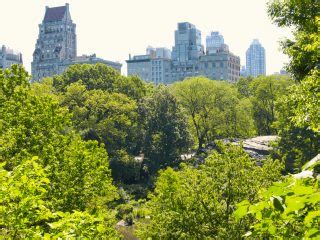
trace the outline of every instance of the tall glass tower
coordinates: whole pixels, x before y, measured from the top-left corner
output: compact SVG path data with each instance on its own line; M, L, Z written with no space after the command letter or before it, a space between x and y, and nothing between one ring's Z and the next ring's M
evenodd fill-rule
M206 50L208 54L215 53L216 53L219 48L224 44L224 38L219 32L215 31L213 33L212 31L210 35L206 37Z
M184 63L195 60L199 60L197 59L204 54L204 48L201 42L201 33L193 24L186 22L181 22L183 23L178 23L178 28L175 32L175 44L173 47L172 56L172 60L180 63Z
M255 77L261 75L266 75L266 63L265 50L263 46L260 43L258 39L254 39L250 46L246 52L246 74L249 76L253 76Z

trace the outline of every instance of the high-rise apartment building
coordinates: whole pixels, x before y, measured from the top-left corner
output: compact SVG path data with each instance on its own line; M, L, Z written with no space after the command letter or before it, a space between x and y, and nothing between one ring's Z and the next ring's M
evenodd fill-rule
M133 57L129 56L129 60L127 60L127 75L136 75L138 76L147 82L152 82L156 84L167 84L170 80L171 55L171 51L166 48L156 48L148 47L145 55L137 55Z
M100 62L104 63L108 62L112 63L111 66L120 71L121 67L121 64L103 60L95 57L95 55L88 57L83 56L77 57L77 48L76 25L72 21L69 9L69 3L64 6L54 7L52 8L46 7L45 15L41 24L39 24L39 33L35 48L33 55L32 70L32 74L33 82L42 79L40 78L51 76L56 74L60 74L70 65L81 62L86 63Z
M214 53L201 56L200 61L200 74L207 77L211 79L220 80L225 80L231 82L235 82L239 79L240 75L240 57L237 56L228 51L227 52L224 48L220 48Z
M175 44L172 49L172 59L174 62L181 63L186 63L195 60L197 60L200 56L204 54L204 48L201 41L201 33L193 24L186 22L182 22L184 23L178 23L178 28L175 32Z
M217 50L224 46L224 49L225 47L228 51L228 46L224 44L224 37L218 32L216 31L212 31L209 36L206 37L206 53L208 54L212 54L217 52Z
M147 54L135 56L126 61L127 63L128 75L136 75L148 82L169 84L189 77L202 75L212 79L223 80L234 82L238 80L240 75L240 58L231 53L223 40L221 44L215 44L216 48L210 52L204 53L204 48L201 42L201 32L193 24L186 22L178 23L178 28L175 32L175 44L172 49L172 54L169 54L169 51L162 48L156 49L149 47L147 49Z
M195 76L199 75L199 59L204 53L204 48L202 44L201 37L201 31L196 28L193 24L187 22L178 23L178 28L175 32L175 44L172 49L172 62L171 67L170 78L170 82L173 82L185 79L187 77Z
M266 75L266 61L265 50L263 46L261 44L258 39L254 39L246 52L246 74L249 76L253 76L255 77L261 75Z
M9 48L4 45L2 45L2 47L0 49L0 69L5 69L10 67L11 65L16 64L21 64L23 63L22 58L22 54L13 50Z
M47 7L42 24L39 24L39 33L35 48L33 55L32 70L32 75L34 80L38 80L45 77L54 75L63 71L65 63L75 58L77 54L76 49L76 24L74 24L71 18L69 10L69 3L64 6L56 7L51 8Z

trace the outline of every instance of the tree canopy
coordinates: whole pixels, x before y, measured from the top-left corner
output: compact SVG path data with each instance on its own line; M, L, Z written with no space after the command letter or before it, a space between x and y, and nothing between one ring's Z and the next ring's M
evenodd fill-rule
M232 215L238 203L245 199L252 201L256 200L257 194L261 188L269 186L280 177L280 163L269 161L262 167L257 166L253 160L238 146L228 146L220 145L220 153L215 152L206 159L204 164L196 168L190 166L182 165L180 170L176 171L171 168L161 172L156 184L155 192L150 196L150 200L147 204L151 212L150 217L150 222L142 225L138 233L142 239L152 238L153 239L208 239L212 238L231 239L235 239L240 238L250 221L236 222Z
M173 93L177 98L189 120L189 125L192 130L193 135L199 148L202 148L204 144L219 138L228 137L248 137L254 135L255 131L252 115L252 106L248 100L240 98L236 88L230 84L224 82L211 80L201 77L195 77L173 84L172 89Z
M105 149L94 141L83 141L72 129L70 117L66 108L61 107L56 99L42 93L38 95L31 90L29 82L29 76L21 66L16 65L11 68L0 73L0 97L1 101L0 110L0 162L1 166L0 175L1 186L0 215L1 236L8 238L26 238L45 237L47 233L52 236L69 237L101 236L101 233L107 233L117 238L117 234L113 227L115 219L108 205L117 198L116 188L112 184L111 174L109 168L108 156ZM73 229L72 221L76 225L86 219L94 220L78 229ZM105 216L100 215L103 211ZM69 224L63 223L68 220Z

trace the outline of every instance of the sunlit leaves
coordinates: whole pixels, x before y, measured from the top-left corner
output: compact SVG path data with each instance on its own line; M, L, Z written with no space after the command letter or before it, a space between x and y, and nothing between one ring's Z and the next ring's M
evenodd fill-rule
M264 237L269 236L276 237L295 236L298 238L319 236L320 232L318 227L320 222L320 200L319 181L310 179L299 180L291 178L288 178L284 183L276 183L261 195L261 201L257 203L251 204L246 201L239 203L235 212L235 216L240 219L247 215L252 216L256 219L251 231L250 236L259 237ZM247 213L245 214L245 209L247 209Z
M150 222L145 224L141 224L139 230L140 237L144 239L150 237L168 239L204 239L208 238L235 239L239 238L246 233L245 231L250 222L249 218L239 222L232 215L236 208L236 204L244 200L246 201L237 210L236 214L241 217L246 216L250 202L257 200L257 195L261 188L269 186L275 179L279 179L280 173L280 163L267 161L264 167L258 167L240 147L220 145L219 153L215 152L205 160L205 163L196 168L184 165L177 172L170 168L161 172L156 184L155 192L150 196L151 200L147 205L151 211Z

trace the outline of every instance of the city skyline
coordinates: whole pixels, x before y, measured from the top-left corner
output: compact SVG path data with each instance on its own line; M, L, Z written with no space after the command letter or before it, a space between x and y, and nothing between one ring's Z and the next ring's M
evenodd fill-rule
M207 39L207 49L205 50L201 40L201 33L194 24L187 22L177 23L177 28L174 33L175 44L172 48L171 58L169 59L161 54L156 54L160 49L147 48L146 54L138 55L134 55L133 58L129 54L129 60L125 61L127 62L128 75L137 75L142 79L149 82L168 84L172 83L176 81L180 81L193 76L204 76L212 80L216 79L236 82L240 76L240 58L229 51L228 46L223 43L223 38L220 34L218 42L215 35L213 39Z
M95 53L103 58L118 61L123 64L130 54L135 55L144 51L146 46L151 45L155 47L166 47L171 49L173 45L173 35L177 22L189 21L196 25L202 33L202 44L205 45L205 38L212 31L219 31L224 37L232 52L241 57L241 65L245 65L245 52L253 38L258 38L267 51L267 74L277 73L288 59L279 51L278 41L285 36L290 36L289 30L281 30L275 26L267 16L265 1L243 1L243 8L232 9L226 7L226 3L202 0L196 3L204 7L209 4L218 7L210 14L205 7L202 12L197 11L198 6L193 8L179 1L172 3L165 1L156 4L152 8L162 9L167 7L167 12L159 16L155 10L153 14L146 11L141 11L141 7L148 3L144 0L139 0L134 3L122 0L111 5L94 0L89 3L83 2L54 0L38 2L27 1L21 2L14 0L5 4L6 10L0 17L1 22L10 17L11 21L4 25L0 37L0 43L22 53L26 69L30 72L31 68L32 53L34 49L34 44L37 37L38 24L43 18L45 6L53 7L63 5L68 2L74 20L77 24L77 33L79 41L78 51L80 55L86 53ZM250 5L255 11L245 11L246 5ZM220 15L218 9L222 12L228 9L228 14ZM121 3L127 5L127 10L121 8ZM126 73L125 64L121 72ZM112 11L108 10L107 6L112 7ZM15 21L14 16L20 16ZM255 28L251 25L255 21ZM182 6L177 9L177 4ZM24 19L21 23L18 19ZM110 21L112 17L115 21ZM232 3L236 5L240 3Z

